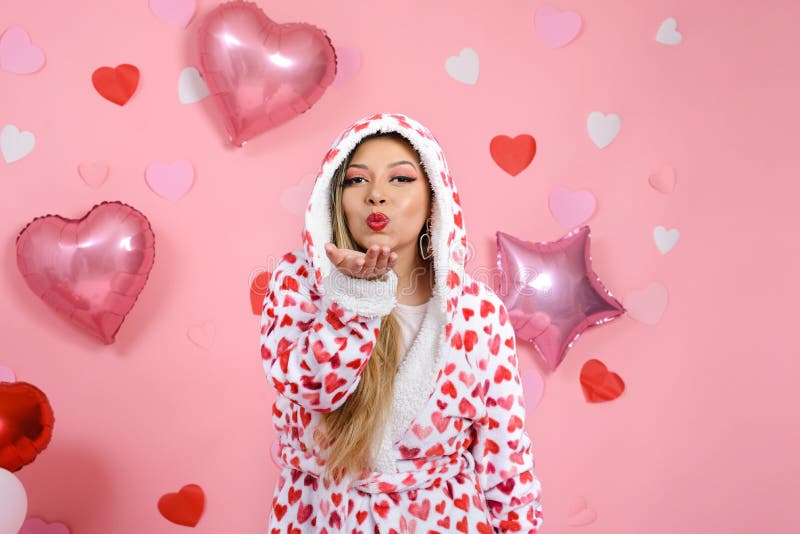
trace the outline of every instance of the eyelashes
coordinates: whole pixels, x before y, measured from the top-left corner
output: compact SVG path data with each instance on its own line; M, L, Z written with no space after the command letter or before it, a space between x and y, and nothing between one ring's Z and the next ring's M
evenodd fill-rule
M352 183L355 183L355 180L364 178L360 177L354 177L343 180L342 187L346 187ZM405 176L399 176L392 177L392 179L398 178L396 179L403 179L402 182L404 183L408 183L412 182L416 180L416 178L412 178Z

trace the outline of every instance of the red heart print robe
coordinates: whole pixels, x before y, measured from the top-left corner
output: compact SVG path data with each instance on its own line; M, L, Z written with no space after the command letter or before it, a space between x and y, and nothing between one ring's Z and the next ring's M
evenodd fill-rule
M428 129L406 114L380 113L355 121L335 139L322 162L305 214L302 248L286 253L274 268L263 305L260 334L262 362L266 376L278 393L271 414L283 467L274 491L268 532L279 533L536 533L543 523L540 480L535 476L532 442L525 429L526 412L517 359L515 334L502 300L487 285L465 273L467 238L458 193L440 146ZM380 319L396 306L397 275L392 270L385 281L350 278L333 267L322 246L332 238L329 210L329 188L334 171L362 138L378 131L399 131L417 150L433 190L431 239L434 253L434 295L421 326L397 372L390 419L374 453L374 469L366 478L335 483L322 473L326 454L315 445L312 430L322 413L338 409L356 388L380 331Z

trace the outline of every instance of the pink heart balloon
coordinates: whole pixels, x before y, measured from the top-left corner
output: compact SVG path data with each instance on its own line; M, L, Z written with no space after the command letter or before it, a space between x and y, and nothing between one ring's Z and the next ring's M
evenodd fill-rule
M204 17L199 32L199 44L201 72L222 115L230 140L234 145L241 146L252 137L285 122L306 111L317 101L335 78L336 70L336 55L330 39L323 30L306 23L275 24L254 2L235 1L221 4Z
M132 308L146 282L154 261L154 236L147 218L134 208L120 202L104 202L95 206L81 219L67 219L57 215L48 215L35 218L18 235L16 242L18 269L33 292L54 309L107 344L111 344L126 315Z

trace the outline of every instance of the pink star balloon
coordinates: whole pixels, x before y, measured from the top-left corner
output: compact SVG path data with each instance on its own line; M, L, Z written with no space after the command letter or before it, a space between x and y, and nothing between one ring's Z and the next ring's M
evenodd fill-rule
M626 311L618 300L608 291L592 269L590 251L590 227L585 225L556 241L531 243L502 232L496 232L498 249L497 264L501 274L499 286L495 291L505 304L517 336L533 344L551 370L556 369L585 328L612 320Z

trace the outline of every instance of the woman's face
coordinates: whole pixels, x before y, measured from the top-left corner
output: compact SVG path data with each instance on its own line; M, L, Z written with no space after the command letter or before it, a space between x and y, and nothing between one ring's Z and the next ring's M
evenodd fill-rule
M355 241L366 250L373 244L387 246L401 257L409 258L416 252L418 236L430 212L430 195L428 179L422 167L417 153L407 140L390 137L378 137L362 142L353 154L343 182L342 202L348 226ZM390 219L383 227L371 227L366 218L377 211L384 214Z

